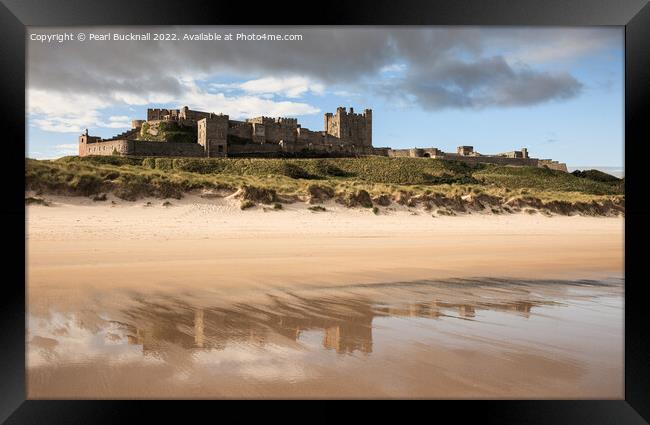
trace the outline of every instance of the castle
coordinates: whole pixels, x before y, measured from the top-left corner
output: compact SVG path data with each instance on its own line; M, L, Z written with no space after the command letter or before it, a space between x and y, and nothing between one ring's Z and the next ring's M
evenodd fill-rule
M89 135L87 130L79 138L79 156L102 155L159 156L200 157L275 156L295 156L310 157L344 156L351 157L374 155L393 157L427 157L460 161L473 164L480 163L490 163L502 165L545 167L567 172L566 165L549 159L530 158L526 149L485 156L475 151L472 146L459 146L456 153L448 153L435 148L394 149L387 147L375 148L372 144L372 109L366 109L361 113L355 113L353 108L338 107L335 113L325 113L324 118L324 131L314 131L301 127L296 118L274 118L263 116L251 118L242 121L230 119L228 115L191 110L186 105L180 109L147 109L147 120L132 120L131 129L109 139Z
M232 120L226 115L191 110L186 106L180 109L147 109L147 120L133 120L131 129L112 138L104 140L86 133L79 137L79 155L113 155L211 157L242 156L306 155L319 156L356 156L373 154L372 139L372 111L368 108L362 113L355 113L353 108L337 107L336 114L326 113L324 117L324 131L314 131L301 127L296 118L274 118L263 116L247 119L243 121Z

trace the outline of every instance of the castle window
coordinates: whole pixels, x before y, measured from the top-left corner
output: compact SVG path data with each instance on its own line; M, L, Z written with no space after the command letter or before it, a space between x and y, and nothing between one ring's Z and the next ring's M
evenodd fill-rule
M218 152L221 152L219 153L223 152L223 145L218 145Z

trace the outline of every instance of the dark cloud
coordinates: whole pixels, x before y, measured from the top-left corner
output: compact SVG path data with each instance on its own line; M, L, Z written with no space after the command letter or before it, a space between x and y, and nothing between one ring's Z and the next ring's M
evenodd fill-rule
M505 107L531 105L555 99L565 99L573 97L580 93L583 85L568 73L551 74L547 72L535 71L529 68L515 69L507 63L502 56L487 58L480 58L470 62L460 61L453 59L442 61L430 69L417 69L402 81L403 91L412 94L423 107L433 109L449 107L460 108L483 108L493 106Z
M490 53L491 39L508 46L507 29L489 30L474 28L302 28L173 28L177 32L240 32L299 33L304 35L303 41L139 42L73 42L45 44L28 41L28 88L102 95L121 92L143 95L154 93L177 95L184 89L180 79L191 77L205 77L220 73L230 73L245 79L267 76L302 75L329 85L364 87L420 104L424 108L474 108L530 105L553 100L570 98L580 93L582 84L569 74L535 70L534 65L519 64L515 67L501 54ZM558 35L552 31L540 32L513 30L521 39L513 38L509 45L520 47L523 43L542 45L547 41L552 44ZM368 83L384 67L396 63L407 64L404 75L378 87ZM74 32L140 32L134 29L98 28L74 28ZM162 28L146 27L147 32L170 31L170 27ZM31 28L32 33L55 32L54 29ZM580 50L584 44L574 43L574 49Z

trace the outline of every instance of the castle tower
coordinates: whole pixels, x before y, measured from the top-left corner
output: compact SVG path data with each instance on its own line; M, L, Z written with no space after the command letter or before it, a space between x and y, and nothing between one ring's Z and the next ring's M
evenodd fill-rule
M210 115L210 117L201 119L197 121L197 139L199 144L203 146L207 157L214 157L227 156L227 140L229 115Z
M84 133L79 136L78 150L78 154L80 157L89 155L88 144L96 143L102 140L97 136L90 136L87 129L85 129Z
M372 109L365 109L362 114L355 113L353 107L349 107L349 112L347 112L345 107L338 107L335 114L330 113L326 113L324 117L325 132L330 135L361 148L365 148L372 147Z
M372 146L372 110L370 109L365 109L363 114L365 121L365 135L364 146L367 147L371 148Z
M85 133L79 136L78 153L80 157L86 156L86 148L88 140L88 133L87 128L85 132Z

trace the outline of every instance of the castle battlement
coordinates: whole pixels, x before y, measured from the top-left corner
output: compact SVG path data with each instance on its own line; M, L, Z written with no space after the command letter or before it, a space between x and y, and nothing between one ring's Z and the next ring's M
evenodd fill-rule
M565 164L549 159L530 158L526 148L489 155L485 155L475 151L473 146L459 146L455 152L445 152L434 147L409 149L375 148L372 144L372 109L364 109L362 113L355 113L353 107L338 106L335 113L330 112L324 113L324 129L315 131L299 126L297 118L260 116L246 119L242 121L230 120L229 116L219 113L190 110L187 105L179 109L148 108L146 120L136 119L131 121L131 129L106 140L85 133L79 137L79 155L116 155L216 157L225 156L282 156L286 155L335 156L351 156L374 155L393 157L433 158L460 161L472 164L491 163L500 165L545 167L557 170L568 171ZM174 130L167 134L165 129L169 120L174 122ZM193 137L196 143L190 143Z
M121 155L194 156L265 155L305 152L318 155L352 156L373 154L371 110L366 108L362 114L356 114L351 106L349 114L344 106L337 108L336 114L325 113L325 128L321 131L312 131L299 125L298 118L261 116L249 118L242 121L230 120L227 114L192 110L187 106L178 109L148 108L146 120L135 119L130 122L132 129L107 140L111 145L103 145L101 139L86 134L79 139L79 155L109 155L117 153ZM175 121L174 131L167 133L162 123ZM187 136L196 131L196 143L186 143ZM178 142L179 133L184 137L182 143Z

